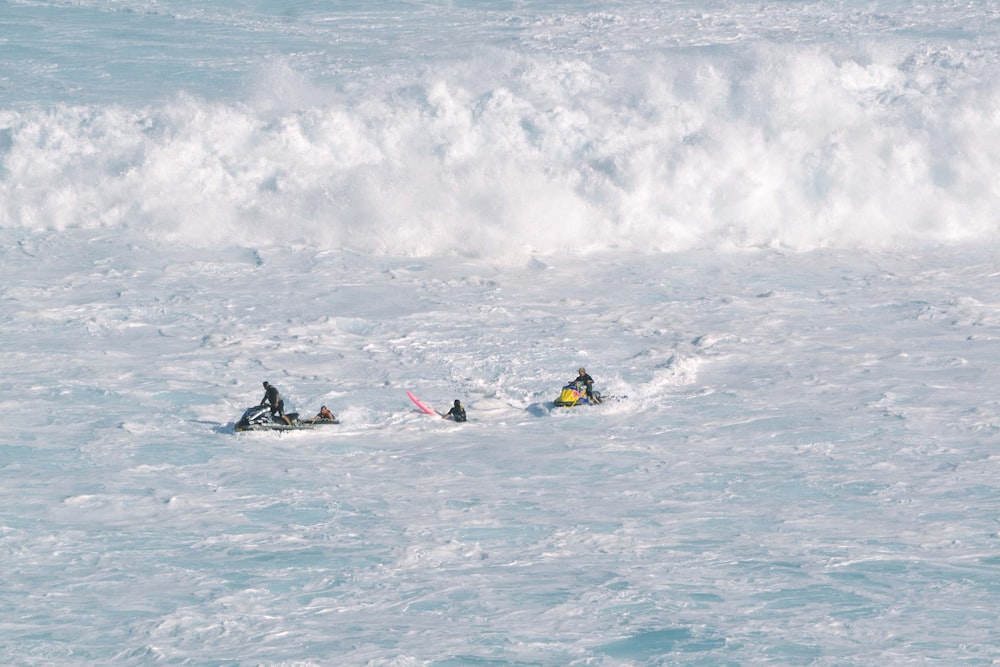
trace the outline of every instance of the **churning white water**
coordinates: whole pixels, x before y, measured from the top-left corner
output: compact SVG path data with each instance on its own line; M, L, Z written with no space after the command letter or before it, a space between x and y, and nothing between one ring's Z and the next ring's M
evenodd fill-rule
M7 417L0 449L0 663L23 665L811 665L994 664L1000 657L996 631L1000 599L998 338L997 197L1000 192L1000 9L981 2L431 2L299 3L94 0L74 3L9 2L0 9L0 402ZM234 434L233 420L261 399L263 379L280 388L290 409L310 415L327 404L343 423L308 432ZM582 364L612 401L592 408L554 409L551 401ZM419 413L404 392L409 389L440 410L461 398L471 421L458 425Z

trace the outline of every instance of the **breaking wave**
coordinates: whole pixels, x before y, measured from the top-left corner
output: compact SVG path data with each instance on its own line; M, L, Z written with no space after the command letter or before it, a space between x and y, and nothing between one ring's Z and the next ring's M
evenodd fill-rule
M615 248L664 252L692 249L862 247L996 241L1000 162L1000 90L996 52L870 42L849 45L765 44L695 48L604 61L486 49L471 59L403 73L366 85L316 85L275 59L260 73L256 95L239 102L211 100L185 93L145 106L80 104L0 111L0 227L27 232L90 228L189 245L291 245L395 255L518 256Z

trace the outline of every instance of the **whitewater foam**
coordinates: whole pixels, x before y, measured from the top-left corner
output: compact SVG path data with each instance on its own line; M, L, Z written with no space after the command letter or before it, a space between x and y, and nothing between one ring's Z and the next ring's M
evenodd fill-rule
M530 255L615 249L654 251L770 247L803 251L822 247L889 248L996 241L997 99L996 53L975 40L930 41L899 28L890 38L750 40L723 46L621 46L586 57L573 51L492 45L460 58L445 58L433 66L393 67L360 83L296 73L294 60L270 56L250 98L213 97L181 90L152 102L70 103L6 109L0 124L0 227L27 231L93 229L200 247L281 245L409 256L452 255L521 260ZM588 31L587 22L635 36L658 22L640 28L626 16L583 16L573 29ZM845 31L857 15L830 13ZM539 40L540 16L529 33Z

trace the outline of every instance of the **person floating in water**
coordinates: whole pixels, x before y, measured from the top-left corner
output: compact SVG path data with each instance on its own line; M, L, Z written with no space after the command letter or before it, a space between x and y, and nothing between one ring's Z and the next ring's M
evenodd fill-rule
M454 404L450 411L441 416L446 419L451 419L457 422L466 422L467 420L466 411L458 399L454 399Z
M267 404L270 408L272 420L277 421L276 417L287 425L291 425L291 421L284 413L284 402L277 388L272 385L267 381L263 381L263 386L265 389L265 394L259 405L263 406Z

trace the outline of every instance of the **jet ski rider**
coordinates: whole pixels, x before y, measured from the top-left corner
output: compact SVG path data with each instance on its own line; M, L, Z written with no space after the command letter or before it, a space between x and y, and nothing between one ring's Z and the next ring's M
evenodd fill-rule
M284 415L284 403L277 388L272 385L267 381L264 381L263 386L265 389L265 394L259 405L263 406L266 405L270 406L272 421L277 416L287 425L291 425L290 419Z
M594 399L593 392L593 386L594 380L586 371L585 367L580 367L578 370L578 377L574 378L570 383L575 384L579 387L585 388L586 396L590 399Z

